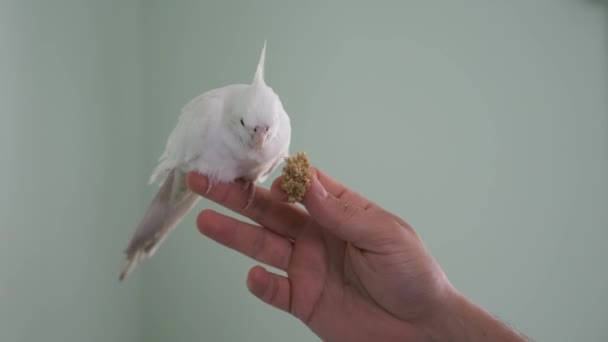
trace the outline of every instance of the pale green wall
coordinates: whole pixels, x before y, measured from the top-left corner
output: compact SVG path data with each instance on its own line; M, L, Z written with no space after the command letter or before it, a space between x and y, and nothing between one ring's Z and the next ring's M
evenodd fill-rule
M0 340L4 342L51 341L55 342L138 341L141 335L138 279L119 286L117 276L127 232L136 223L142 207L141 173L145 171L141 156L143 146L142 133L147 126L142 117L140 94L139 10L136 1L98 1L66 0L58 1L0 0Z
M146 1L145 13L147 70L144 74L148 113L160 126L149 141L148 167L152 167L181 105L202 91L226 83L250 80L263 39L268 39L267 79L283 98L294 127L292 151L307 150L315 164L412 222L457 287L489 310L539 341L608 341L608 277L603 264L608 260L608 66L606 13L601 5L585 1L483 1L157 1ZM305 341L314 339L300 324L250 297L243 282L251 262L198 236L191 216L147 266L145 334L148 341Z
M139 1L123 1L15 1L2 6L0 13L1 158L0 341L96 341L94 337L117 341L309 341L317 339L297 321L260 303L247 292L244 279L252 262L201 237L194 228L194 212L156 254L119 287L115 280L121 249L154 189L143 187L183 104L204 90L224 84L250 80L264 38L268 40L267 79L283 98L294 127L292 151L306 150L317 165L413 223L458 289L505 321L539 341L608 341L608 277L603 264L608 258L608 14L600 1L571 0L463 1ZM205 201L196 209L211 205Z

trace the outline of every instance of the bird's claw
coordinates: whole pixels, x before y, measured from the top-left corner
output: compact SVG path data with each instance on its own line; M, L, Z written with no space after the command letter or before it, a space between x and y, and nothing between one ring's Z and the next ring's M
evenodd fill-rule
M209 178L208 183L205 194L209 194L209 193L211 190L213 186L213 183Z
M254 183L250 181L245 181L244 188L243 190L249 192L247 201L245 207L242 209L246 210L250 208L253 202L253 200L255 196L256 187Z

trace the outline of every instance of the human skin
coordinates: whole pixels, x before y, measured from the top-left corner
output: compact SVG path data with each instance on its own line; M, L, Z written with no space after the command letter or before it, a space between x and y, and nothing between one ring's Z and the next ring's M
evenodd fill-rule
M248 194L238 182L227 184L216 184L208 191L208 178L196 173L189 173L188 185L195 192L254 221L257 226L210 210L204 210L197 216L197 226L202 234L257 261L284 271L286 276L270 272L260 266L252 267L247 277L247 286L254 295L263 301L298 318L324 341L525 341L521 336L488 313L468 300L455 289L413 228L408 223L333 179L318 169L311 168L311 186L301 203L304 207L284 202L287 197L281 190L282 177L276 178L269 191L258 186L252 203L247 206Z

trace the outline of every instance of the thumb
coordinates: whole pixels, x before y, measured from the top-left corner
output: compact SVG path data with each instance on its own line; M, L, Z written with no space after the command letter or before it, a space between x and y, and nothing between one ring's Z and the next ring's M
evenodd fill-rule
M327 191L325 187L319 179L316 172L311 172L311 182L310 189L303 198L302 203L309 213L311 217L325 229L340 238L355 245L366 244L372 236L372 232L375 230L372 221L373 214L356 205L345 200L346 196L337 196Z

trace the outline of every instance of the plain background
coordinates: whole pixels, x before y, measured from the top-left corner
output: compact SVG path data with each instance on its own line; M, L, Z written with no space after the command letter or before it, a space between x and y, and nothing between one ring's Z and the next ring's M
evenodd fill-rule
M608 126L608 11L601 1L570 0L464 1L291 1L0 0L0 341L316 341L316 337L297 321L262 304L247 292L244 276L253 262L200 236L194 226L194 211L153 258L145 263L124 283L116 282L124 246L155 189L145 185L183 104L203 91L226 84L251 81L263 41L268 40L266 79L282 98L293 123L292 151L307 151L315 165L406 219L417 229L456 287L470 298L517 329L538 341L608 341ZM203 200L196 211L215 206Z

